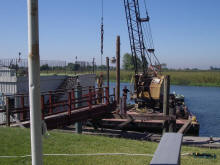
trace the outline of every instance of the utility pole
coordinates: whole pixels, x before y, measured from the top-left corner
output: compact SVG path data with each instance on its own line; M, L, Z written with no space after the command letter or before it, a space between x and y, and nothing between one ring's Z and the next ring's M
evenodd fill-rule
M95 58L93 58L93 63L92 61L93 67L93 75L95 72Z
M32 165L41 165L43 164L42 155L42 131L41 124L42 126L41 116L41 112L40 91L40 67L39 46L39 35L38 14L38 0L27 0L28 8L28 63L29 73L29 91L30 111L30 115L31 137L31 145L32 161Z

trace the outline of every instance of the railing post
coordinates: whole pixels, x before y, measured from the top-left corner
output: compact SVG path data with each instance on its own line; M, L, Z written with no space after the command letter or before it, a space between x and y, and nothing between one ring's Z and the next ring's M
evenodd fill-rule
M6 97L6 123L9 128L10 126L10 112L9 99L10 98Z
M90 86L89 89L89 93L88 104L90 111L92 108L92 90Z
M81 106L81 103L78 102L81 100L79 100L82 96L82 89L80 85L81 84L77 84L77 86L75 92L75 99L78 103L75 104L75 107L78 108ZM78 121L80 122L76 122L75 125L75 130L77 134L81 134L82 132L82 122Z
M42 120L44 120L44 107L45 109L44 102L44 95L41 95L41 106L42 116Z
M92 104L95 105L96 103L96 90L94 86L92 86L92 97L93 101L92 99Z
M110 104L109 103L109 87L106 87L105 90L106 101L106 105Z
M71 92L72 106L73 111L75 108L75 98L74 87Z
M21 109L24 110L24 96L22 94L21 99ZM20 120L24 120L26 117L26 112L22 112L20 115Z
M49 91L49 114L52 114L53 109L52 108L52 93L53 92Z
M68 94L68 114L70 117L71 113L71 108L72 110L71 106L72 108L71 104L72 102L71 97L72 93L70 91Z
M113 92L114 100L116 100L115 89L116 88L113 88Z

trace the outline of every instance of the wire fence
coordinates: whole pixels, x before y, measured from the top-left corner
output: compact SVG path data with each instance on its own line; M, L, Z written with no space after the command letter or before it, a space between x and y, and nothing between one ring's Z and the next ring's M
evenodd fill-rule
M40 60L40 70L42 75L47 74L47 75L56 74L60 74L64 75L71 74L76 74L80 72L94 72L99 69L104 67L102 66L97 66L95 62L79 61L72 62L57 60ZM26 76L28 73L28 60L26 59L0 59L0 77L9 76Z

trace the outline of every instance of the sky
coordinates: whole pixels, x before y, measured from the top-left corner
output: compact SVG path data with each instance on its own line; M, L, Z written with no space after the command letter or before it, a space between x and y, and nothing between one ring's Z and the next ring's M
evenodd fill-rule
M146 0L150 17L152 33L155 47L155 52L161 63L166 63L169 68L194 68L207 69L211 66L220 67L220 0ZM42 60L58 60L75 61L76 55L80 61L92 61L93 57L96 59L96 63L100 65L100 34L101 12L101 0L39 0L39 15L40 49L40 56ZM27 20L27 0L0 0L0 58L18 58L18 52L22 52L22 58L27 58L28 51ZM116 53L116 36L120 34L121 40L121 55L130 52L130 48L126 22L123 0L104 0L104 53L103 60L106 56L113 57Z

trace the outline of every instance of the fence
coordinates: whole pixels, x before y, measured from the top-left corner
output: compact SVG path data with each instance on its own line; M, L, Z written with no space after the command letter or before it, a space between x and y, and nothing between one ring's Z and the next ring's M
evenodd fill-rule
M95 71L97 68L95 62L78 61L74 62L70 62L59 60L40 60L40 66L41 74L60 74L64 75L68 74L72 74L80 72L95 72ZM26 59L0 59L0 77L3 76L24 76L28 74L28 60Z

